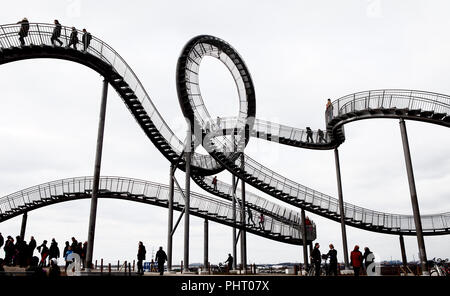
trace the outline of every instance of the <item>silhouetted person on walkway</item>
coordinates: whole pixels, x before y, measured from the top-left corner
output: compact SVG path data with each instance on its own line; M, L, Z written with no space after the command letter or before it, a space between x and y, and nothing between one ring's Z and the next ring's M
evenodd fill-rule
M324 138L324 134L322 130L318 129L319 144L320 143L325 143L326 141L325 136Z
M88 47L89 47L92 37L92 35L85 29L83 29L82 44L83 42L83 51L87 51Z
M217 176L215 176L212 181L212 183L214 190L217 190Z
M57 263L57 259L54 258L50 260L50 267L48 272L48 276L51 278L58 277L62 276L61 275L60 269Z
M30 241L28 245L27 263L29 265L31 264L31 260L34 254L34 251L37 245L36 240L35 241L34 236L31 236Z
M321 253L319 249L320 247L319 243L315 243L314 249L313 250L311 254L311 263L313 264L315 271L315 276L320 276L321 264Z
M328 275L333 276L337 276L337 252L334 248L333 244L330 244L329 247L330 249L327 255L330 260Z
M72 237L71 240L72 240L71 247L73 252L75 251L78 245L78 241L74 238L76 237Z
M162 247L160 247L156 254L155 259L155 260L158 264L158 270L161 276L162 274L163 276L164 268L164 264L167 260L167 256L165 252L164 252Z
M88 243L89 242L85 241L82 246L80 257L83 265L83 268L86 268L86 261L87 249ZM81 243L80 241L79 246Z
M262 230L266 229L264 228L265 218L262 212L259 217L259 226L261 229Z
M62 254L65 259L66 255L66 254L70 246L69 241L66 241L65 244L65 248L64 246L63 252Z
M61 35L61 33L62 27L58 20L54 20L55 28L54 26L53 32L51 37L51 41L52 45L55 45L55 41L59 43L60 47L61 45L62 47L63 43L59 38Z
M17 236L16 245L15 247L16 249L15 265L20 265L18 266L23 267L27 266L28 244L27 246L27 244L25 240L24 240L19 236Z
M67 273L67 269L71 262L73 262L73 261L68 259L68 256L72 254L73 253L72 248L69 244L69 246L67 248L66 252L64 253L65 265L65 270Z
M137 265L138 271L136 272L140 275L142 275L144 274L143 265L143 260L147 259L146 258L146 251L145 247L142 242L143 241L139 241L138 248L137 258L138 260Z
M42 244L36 248L41 255L41 260L39 264L41 267L45 267L46 265L46 260L48 256L49 252L49 250L47 246L47 240L44 240Z
M78 32L75 27L72 27L72 31L69 38L69 42L68 46L69 48L72 44L74 49L77 49L77 44L79 40L78 37Z
M351 261L350 265L353 267L354 272L354 276L359 276L362 263L363 259L362 254L359 250L359 246L357 245L356 245L351 253L350 257Z
M228 258L227 259L224 263L227 263L228 268L228 272L232 270L233 262L233 258L231 254L228 254Z
M313 138L313 133L311 129L309 128L311 127L306 127L307 141L307 143L314 143Z
M53 237L49 250L49 259L50 261L55 258L56 259L58 259L60 256L60 251L57 243Z
M326 108L326 114L327 122L328 122L332 119L333 115L333 106L331 100L332 99L328 99L327 101Z
M247 207L247 223L250 224L250 221L254 227L255 225L255 223L253 219L253 215L252 211L250 207Z
M365 247L364 249L365 251L363 255L364 265L367 275L369 275L369 273L373 273L372 274L375 272L374 267L375 267L374 265L372 266L370 271L368 269L371 263L372 264L374 262L375 258L373 254L368 247Z
M4 263L6 266L11 266L12 264L12 260L14 255L15 249L14 244L14 240L10 235L9 237L8 235L7 240L5 243L4 250L5 254Z
M21 44L21 46L24 46L25 44L24 38L28 36L29 28L30 28L29 23L27 19L28 18L23 18L23 20L18 22L17 24L21 24L21 26L18 34L19 36L19 40Z

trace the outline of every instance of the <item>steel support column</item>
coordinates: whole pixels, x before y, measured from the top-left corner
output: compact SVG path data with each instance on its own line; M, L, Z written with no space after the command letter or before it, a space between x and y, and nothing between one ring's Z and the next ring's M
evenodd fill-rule
M402 258L402 262L404 267L406 268L407 266L407 259L405 249L404 239L403 235L400 235L399 239L400 243L401 252Z
M97 207L97 203L99 184L101 164L104 131L106 112L107 98L108 86L108 82L105 78L103 81L102 96L100 110L97 141L95 162L94 171L94 175L92 189L92 193L90 211L89 225L88 230L88 241L86 259L86 270L90 272L91 264L92 266L94 243L96 221Z
M208 235L209 230L208 223L208 219L204 219L204 258L203 263L205 270L205 272L208 268L208 260L209 256L208 249L208 239L209 239Z
M301 226L303 250L304 262L305 267L309 266L308 265L308 252L307 248L306 226L305 222L306 220L305 215L305 211L303 208L301 211L302 226Z
M245 206L246 201L245 200L245 182L243 178L241 180L241 219L242 227L240 241L241 239L241 262L244 273L246 273L247 257L246 232L245 227L246 227L246 223L245 214L246 213ZM241 155L241 169L244 170L245 160L243 152Z
M338 190L339 202L340 217L343 248L343 253L345 265L345 268L349 268L348 254L347 237L346 233L345 216L343 197L342 184L340 168L339 153L337 148L336 147L334 151L335 157L336 174Z
M233 222L232 235L232 252L233 260L232 267L233 269L237 269L237 248L236 217L236 189L235 191L236 185L236 180L235 176L231 173L232 181L232 218ZM234 131L231 136L231 139L233 147L233 152L235 152L235 138Z
M21 239L23 240L25 239L25 235L27 222L27 216L28 216L27 212L25 212L22 217L21 229L20 234Z
M189 240L190 218L190 177L191 179L190 172L191 168L192 146L192 138L190 130L188 130L186 141L187 141L186 145L185 160L186 164L185 167L185 196L184 231L184 252L183 269L185 272L189 272Z
M427 259L422 227L420 212L418 202L414 176L407 133L405 122L403 118L401 118L399 124L400 122L400 127L402 139L405 160L408 179L412 205L417 238L418 243L420 260L422 268L423 274L428 274L427 263Z
M173 164L171 164L170 169L169 189L168 204L168 232L167 253L167 265L168 271L172 271L172 252L173 238L172 234L173 224L173 208L174 186L174 173L175 169Z

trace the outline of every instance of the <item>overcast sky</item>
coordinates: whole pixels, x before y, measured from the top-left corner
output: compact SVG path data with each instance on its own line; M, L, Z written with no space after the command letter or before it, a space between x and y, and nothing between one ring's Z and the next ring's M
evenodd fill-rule
M164 118L178 135L184 139L185 125L176 95L175 76L177 58L184 44L195 35L210 34L226 40L241 54L251 73L256 88L257 118L297 127L323 128L326 98L334 99L358 91L385 88L417 89L450 94L450 70L449 3L445 1L266 1L262 0L246 1L93 1L79 0L47 1L18 1L3 2L0 18L2 24L15 23L26 16L32 22L51 23L56 17L63 25L83 27L112 46L134 70ZM58 179L93 174L97 129L102 79L96 72L75 63L55 60L28 60L0 66L0 196L38 184ZM393 213L412 214L398 120L376 119L346 125L346 141L340 148L344 200L363 207ZM138 241L144 241L151 260L152 248L167 247L167 209L118 200L99 200L94 258L111 262L135 259ZM169 163L146 137L114 90L109 88L102 175L133 177L168 184ZM419 202L422 214L449 212L448 185L450 181L449 134L447 128L407 121ZM333 152L305 150L251 139L247 151L250 156L289 178L319 191L337 197L337 192ZM26 238L33 234L39 243L54 237L61 246L73 236L86 241L90 202L85 200L54 205L29 212ZM205 58L200 71L201 89L212 116L237 116L238 96L230 74L217 60ZM253 263L302 262L302 247L276 242L248 234L248 262ZM349 250L356 244L370 247L378 260L401 259L398 236L374 233L347 227ZM223 262L231 250L231 228L210 222L210 262ZM342 242L338 223L310 214L317 225L318 240L324 252L330 242L334 243L342 261ZM191 263L203 261L203 220L191 217ZM449 236L425 237L428 258L448 256ZM174 263L179 263L183 256L183 221L174 237ZM19 235L21 216L0 224L2 235ZM408 260L418 259L417 240L413 237L405 237ZM230 173L220 173L219 179L231 182ZM192 184L193 191L202 192L196 185ZM180 171L177 175L181 182L184 176ZM257 189L247 186L248 190L258 193Z

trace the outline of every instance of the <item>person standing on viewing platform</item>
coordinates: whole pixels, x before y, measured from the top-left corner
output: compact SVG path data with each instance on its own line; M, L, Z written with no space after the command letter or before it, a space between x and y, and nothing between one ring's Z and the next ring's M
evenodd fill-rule
M247 215L248 215L247 219L247 223L250 224L250 221L254 227L255 225L255 223L253 219L253 214L251 208L247 206Z
M59 38L61 35L61 29L62 29L61 25L58 20L54 20L55 28L54 26L53 32L51 37L51 41L52 45L55 45L55 41L59 43L60 46L64 45L63 44L63 43Z
M31 264L31 260L33 256L34 252L35 247L36 249L37 244L35 238L34 240L34 236L31 236L30 241L28 245L27 260L27 264L29 265Z
M87 241L85 241L82 246L81 255L80 255L83 266L83 268L86 268L86 262L87 246L88 245Z
M320 276L321 262L321 253L319 249L320 248L320 244L319 243L315 243L313 251L311 253L311 261L315 269L315 276Z
M313 138L313 133L310 127L306 127L307 141L307 143L314 143Z
M145 247L142 242L143 241L139 241L138 246L137 260L138 259L137 265L138 271L136 272L140 275L144 275L143 266L143 260L145 260L146 256L146 251Z
M227 260L223 263L226 263L228 267L228 273L231 269L232 271L233 258L231 254L229 252Z
M69 244L69 246L67 248L66 252L64 253L65 265L65 270L66 272L68 267L72 261L68 260L68 256L73 253L72 248Z
M330 249L327 255L330 259L330 263L329 268L328 275L333 276L331 275L337 276L337 252L334 248L333 244L330 244L329 247Z
M156 254L155 259L155 260L158 264L158 270L161 276L162 274L163 276L164 268L164 264L167 260L167 256L165 252L164 252L162 247L160 247Z
M375 258L373 254L368 247L365 247L364 249L365 251L363 255L364 262L364 266L367 274L370 273L370 272L374 272L373 267L372 270L369 272L368 271L368 267L374 262Z
M72 31L69 38L69 45L68 43L67 47L70 47L72 44L74 49L77 49L77 44L79 40L78 37L78 32L75 27L72 27Z
M27 19L28 18L23 18L21 22L20 20L17 24L21 24L20 30L18 34L19 36L19 40L21 44L21 46L24 46L25 44L24 38L28 36L29 28L30 28L29 23Z
M357 245L355 245L354 249L351 253L350 257L351 261L350 265L353 267L354 272L354 276L359 276L361 267L362 265L363 258L362 254L359 250L359 246Z
M58 259L60 256L60 251L58 245L58 244L54 238L53 237L49 250L49 259L50 261L55 258L56 259Z
M46 265L46 260L48 256L49 250L46 244L47 244L47 240L44 240L42 244L36 248L41 255L41 260L39 264L41 267L45 267Z
M92 36L84 27L83 32L82 40L83 46L83 51L86 52L90 44L92 37Z

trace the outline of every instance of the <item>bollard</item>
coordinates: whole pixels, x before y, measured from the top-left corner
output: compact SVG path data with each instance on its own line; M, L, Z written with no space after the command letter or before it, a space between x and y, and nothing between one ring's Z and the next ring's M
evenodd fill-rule
M95 265L94 269L97 269L97 260L95 260Z
M119 271L120 267L120 260L118 260L117 267L117 271Z
M124 270L126 276L127 270L127 261L124 262L125 267Z
M101 260L100 271L101 275L103 272L103 258Z
M111 263L109 263L108 266L108 274L111 275Z
M298 266L296 265L294 265L294 275L298 275Z
M129 276L131 276L131 263L128 263L128 268Z
M135 260L133 260L133 273L135 270Z
M183 273L183 266L184 268L183 264L183 260L181 260L181 273Z

